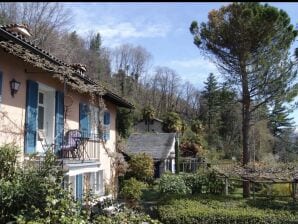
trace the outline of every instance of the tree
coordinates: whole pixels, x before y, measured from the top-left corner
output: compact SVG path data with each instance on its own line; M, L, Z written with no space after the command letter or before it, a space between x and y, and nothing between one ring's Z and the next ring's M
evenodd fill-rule
M219 89L216 79L213 73L210 73L208 77L206 82L203 83L207 86L205 86L205 90L203 92L203 98L205 98L207 106L207 110L204 119L207 124L207 130L208 136L207 134L208 144L213 146L218 135L218 129L220 120L219 101L219 93L218 89Z
M282 98L288 95L293 89L292 82L295 78L293 70L293 64L289 58L289 49L297 34L290 23L290 19L286 12L267 5L263 5L259 3L235 3L222 7L218 10L212 10L209 14L207 23L202 22L200 26L194 20L189 28L194 37L194 43L213 60L223 73L228 82L239 88L240 101L242 104L242 137L243 159L243 166L247 165L249 161L249 134L251 113L262 105L267 103L276 98ZM246 198L249 194L249 184L244 184L243 194Z
M64 8L64 7L61 3L53 2L13 2L9 2L5 3L0 3L0 17L4 17L4 22L9 23L24 23L28 25L30 29L32 36L31 38L36 45L44 49L48 49L54 47L57 41L56 32L60 32L64 30L69 28L70 23L72 16L70 12Z
M163 129L164 131L169 133L176 132L180 132L182 127L182 121L180 117L177 113L173 112L168 112L165 116L163 124Z
M149 133L149 128L150 122L154 119L155 115L155 111L153 107L149 106L145 107L144 107L142 111L143 119L146 121L147 125L147 130Z
M101 37L99 33L97 33L97 34L91 37L89 49L92 51L99 53L101 46L102 40L101 42Z

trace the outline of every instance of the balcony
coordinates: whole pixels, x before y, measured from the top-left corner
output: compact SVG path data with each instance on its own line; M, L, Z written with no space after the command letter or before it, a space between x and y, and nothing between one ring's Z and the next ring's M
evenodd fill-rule
M69 160L77 160L81 161L90 160L99 160L100 158L100 135L98 134L88 134L82 133L77 130L67 130L63 140L63 144L62 145L58 147L57 152L58 159Z

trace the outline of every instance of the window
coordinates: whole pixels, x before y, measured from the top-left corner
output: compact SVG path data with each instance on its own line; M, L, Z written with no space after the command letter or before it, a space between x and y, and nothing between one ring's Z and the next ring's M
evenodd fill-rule
M110 139L110 112L108 111L104 111L103 127L103 139L106 141Z
M90 116L88 116L89 120L89 124L91 125L90 130L92 140L93 139L99 139L100 135L99 130L100 125L99 114L99 109L98 107L92 106L90 104Z
M100 170L100 171L92 173L91 174L90 183L92 191L95 194L102 195L104 194L104 190L103 175L103 170Z
M39 91L38 98L38 129L43 130L44 128L45 109L44 100L44 93L40 92Z

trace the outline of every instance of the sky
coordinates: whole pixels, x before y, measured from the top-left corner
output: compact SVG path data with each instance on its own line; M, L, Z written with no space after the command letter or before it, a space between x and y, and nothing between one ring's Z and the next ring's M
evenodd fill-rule
M191 22L195 20L199 22L207 22L209 10L217 9L230 3L226 2L176 2L168 3L130 2L128 3L72 2L63 3L65 7L72 11L73 15L72 27L76 32L82 36L87 36L88 32L92 31L100 33L102 38L102 45L106 47L113 48L125 43L129 43L136 46L139 45L143 47L152 54L152 69L156 66L166 66L176 71L183 81L189 81L198 89L202 89L209 73L213 73L219 78L221 77L215 65L210 61L202 56L199 50L193 43L193 37L189 30ZM298 28L298 2L270 2L269 5L282 9L287 12L291 19L291 23ZM298 109L291 115L298 126ZM291 49L298 47L298 41L297 39Z

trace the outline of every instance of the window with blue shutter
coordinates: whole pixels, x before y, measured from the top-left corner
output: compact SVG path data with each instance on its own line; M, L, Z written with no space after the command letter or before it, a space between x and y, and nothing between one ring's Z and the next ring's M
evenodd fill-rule
M24 150L25 148L25 153L34 153L36 149L36 145L37 127L37 114L38 94L38 83L31 80L27 80L26 100L26 104L25 125L25 144Z
M106 141L110 139L110 112L106 111L104 113L104 128L103 137L104 141Z
M56 91L55 100L55 152L59 152L58 151L63 143L64 129L64 93L59 91Z
M78 200L82 200L83 196L83 175L81 174L77 175L76 176L76 199Z
M0 73L0 108L1 110L2 96L2 84L3 76L1 70Z
M91 128L89 116L90 116L89 110L89 106L88 105L84 103L80 103L79 107L79 111L80 125L79 123L81 134L82 132L82 136L90 137L91 133Z

